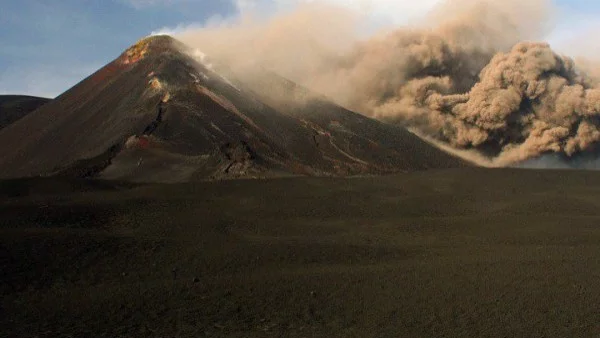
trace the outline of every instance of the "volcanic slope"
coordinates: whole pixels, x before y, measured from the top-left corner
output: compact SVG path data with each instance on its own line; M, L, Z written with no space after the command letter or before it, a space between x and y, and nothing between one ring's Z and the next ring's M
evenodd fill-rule
M23 95L0 95L0 129L1 129L15 122L46 103L50 101L50 99Z
M168 182L245 177L267 177L292 175L335 176L383 174L421 169L459 167L467 164L427 144L404 129L386 125L328 103L304 104L301 109L290 110L280 109L239 82L235 83L212 70L212 66L193 54L188 47L168 36L155 36L141 40L116 59L51 102L0 132L0 178L56 175L140 181Z

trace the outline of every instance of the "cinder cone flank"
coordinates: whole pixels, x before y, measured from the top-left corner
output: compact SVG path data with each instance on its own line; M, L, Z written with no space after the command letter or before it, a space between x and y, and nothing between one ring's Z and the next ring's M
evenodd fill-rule
M0 131L0 178L29 176L62 175L143 181L169 182L208 179L294 175L336 176L395 173L410 170L463 166L465 163L427 144L404 129L383 124L346 110L322 99L310 100L297 105L284 105L272 100L264 92L264 83L241 83L231 77L224 77L192 55L179 41L167 36L144 38L128 49L115 60L44 106ZM292 95L301 88L273 74L264 74L260 78L267 78L281 90Z

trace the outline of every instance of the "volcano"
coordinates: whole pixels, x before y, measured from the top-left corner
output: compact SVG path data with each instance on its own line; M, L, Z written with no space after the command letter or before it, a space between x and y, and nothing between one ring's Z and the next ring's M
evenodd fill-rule
M376 175L426 169L459 167L469 165L428 144L403 128L385 124L347 110L322 98L311 98L295 105L271 99L266 89L278 89L278 97L295 95L305 89L275 74L264 73L257 82L243 82L218 71L183 44L168 36L154 36L143 39L128 49L116 59L55 99L0 131L0 178L8 178L56 175L147 182L178 182L195 180L287 176L331 176Z

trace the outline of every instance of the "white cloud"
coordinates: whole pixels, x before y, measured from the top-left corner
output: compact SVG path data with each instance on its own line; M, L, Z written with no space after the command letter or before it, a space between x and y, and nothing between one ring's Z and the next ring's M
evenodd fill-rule
M367 14L371 19L380 21L384 23L403 24L421 17L433 8L437 4L442 0L237 0L236 5L241 12L255 10L275 12L292 8L300 4L313 3L320 3L337 5Z
M412 20L423 16L440 2L440 0L361 0L350 1L338 0L319 0L322 2L327 2L346 7L363 12L369 13L372 17L391 21L396 24L402 24ZM316 2L309 0L306 2Z
M201 24L180 24L174 27L163 27L154 31L153 30L150 34L151 36L160 35L176 35L183 32L190 30L199 29L205 26Z
M155 6L159 6L174 5L180 3L192 2L195 0L119 0L123 3L132 7L137 8L142 8Z
M303 4L323 4L339 6L360 13L364 20L362 27L368 32L380 28L393 25L408 25L417 22L443 0L322 0L231 0L238 10L230 17L225 18L218 15L212 16L206 21L188 24L181 24L174 27L163 27L151 32L151 35L167 34L172 35L187 31L204 27L216 26L235 22L238 17L245 15L251 15L256 18L270 17L279 13L289 11ZM143 6L189 1L194 0L126 0L137 6ZM216 0L220 2L229 0Z
M590 60L598 61L598 55L600 55L600 42L597 37L600 30L600 20L594 16L576 16L578 17L563 18L560 25L555 29L553 33L549 35L548 40L552 47L560 53L573 57L583 57Z
M447 0L235 0L239 12L257 11L271 15L278 12L292 9L300 4L311 3L320 3L337 5L366 14L368 22L366 26L373 28L379 28L394 25L410 25L416 23L435 7ZM560 53L575 57L583 57L597 61L600 54L600 42L596 37L600 27L600 21L596 13L584 13L580 10L565 6L557 6L556 2L552 1L556 15L552 21L556 28L545 38Z

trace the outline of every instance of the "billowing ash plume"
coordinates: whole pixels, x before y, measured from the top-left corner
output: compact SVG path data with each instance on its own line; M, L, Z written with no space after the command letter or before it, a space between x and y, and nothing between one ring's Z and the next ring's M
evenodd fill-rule
M489 165L508 165L550 153L568 157L591 151L600 143L600 88L597 81L576 68L572 60L554 53L548 44L532 42L542 36L551 9L546 0L519 1L455 0L448 1L434 11L422 25L380 33L367 39L358 40L355 30L360 19L352 13L332 7L308 6L265 22L243 20L239 24L186 31L177 37L187 43L232 66L244 80L245 70L261 66L282 74L349 108L370 116L409 127L432 142L477 154L478 163Z
M474 148L495 159L496 164L503 165L521 161L547 153L559 153L569 156L588 150L600 140L600 89L596 89L594 83L576 70L572 61L554 53L546 43L523 43L514 46L510 52L496 54L480 73L478 79L466 94L457 94L457 83L452 75L438 76L426 75L411 78L401 85L395 95L389 97L379 96L379 101L369 101L365 107L379 118L396 120L418 129L423 133L462 149Z

